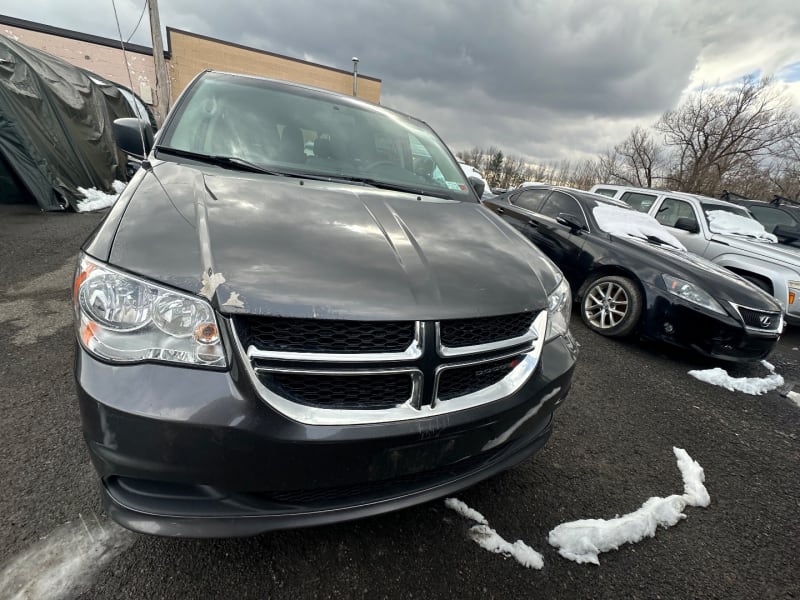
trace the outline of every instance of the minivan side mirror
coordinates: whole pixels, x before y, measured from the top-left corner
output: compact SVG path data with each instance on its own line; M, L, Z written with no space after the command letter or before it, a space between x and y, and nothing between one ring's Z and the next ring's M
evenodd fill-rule
M113 131L116 142L119 148L125 153L140 160L144 160L152 148L154 141L154 136L150 124L146 121L135 118L120 118L113 121Z
M694 218L690 217L679 217L676 221L673 227L680 230L686 231L690 233L697 233L700 231L699 226L697 222Z
M485 185L482 180L471 175L468 179L473 188L477 194L479 198L481 198L485 189Z
M571 232L575 233L584 230L585 226L581 219L574 215L567 213L559 213L556 218L557 222L570 228Z

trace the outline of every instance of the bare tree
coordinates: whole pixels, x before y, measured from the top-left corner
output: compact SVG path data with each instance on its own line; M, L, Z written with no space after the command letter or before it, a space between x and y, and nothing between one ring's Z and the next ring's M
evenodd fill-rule
M714 195L726 183L726 179L735 179L739 170L751 171L754 164L761 165L773 158L773 152L791 136L796 127L797 115L790 110L787 97L774 86L768 77L757 81L746 77L733 91L701 90L695 93L679 108L665 112L656 125L656 129L663 134L665 145L673 151L673 164L667 179L671 188Z

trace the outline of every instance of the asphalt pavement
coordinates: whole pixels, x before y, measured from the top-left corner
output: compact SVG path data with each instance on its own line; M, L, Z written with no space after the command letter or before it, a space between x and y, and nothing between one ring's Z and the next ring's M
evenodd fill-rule
M459 498L484 515L497 532L511 542L520 539L545 555L543 570L526 569L512 559L485 551L468 538L469 523L437 501L388 515L338 525L272 533L245 539L200 541L134 536L114 552L88 561L70 595L86 599L199 598L793 598L800 596L800 472L800 409L777 391L753 397L700 383L686 373L691 369L724 366L735 376L766 376L767 370L758 363L732 368L655 344L609 340L593 334L573 314L572 329L582 348L571 395L558 413L554 435L542 452L515 468L459 494ZM95 475L84 446L72 376L73 344L70 285L78 248L103 215L41 213L32 207L0 205L0 483L0 570L71 523L102 517ZM547 542L548 532L560 523L582 518L611 518L635 510L650 497L682 493L683 485L671 448L682 447L704 467L712 502L708 508L686 508L687 519L645 541L600 555L600 566L577 564L560 557ZM788 329L770 360L790 385L800 386L800 328ZM15 590L0 590L0 598L13 597Z

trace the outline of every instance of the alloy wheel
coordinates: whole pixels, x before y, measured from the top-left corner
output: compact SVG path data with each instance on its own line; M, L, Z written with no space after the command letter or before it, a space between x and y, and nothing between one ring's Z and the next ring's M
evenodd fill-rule
M629 298L625 289L617 283L612 281L604 281L588 290L583 304L583 308L586 319L595 327L599 329L610 329L619 325L625 318L628 312Z

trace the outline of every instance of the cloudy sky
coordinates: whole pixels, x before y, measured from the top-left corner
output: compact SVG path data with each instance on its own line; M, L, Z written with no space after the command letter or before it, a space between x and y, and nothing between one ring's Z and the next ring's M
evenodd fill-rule
M160 0L161 24L350 70L352 56L360 56L359 72L383 79L382 103L427 120L455 151L477 145L496 145L509 154L518 154L538 162L589 157L622 140L635 124L651 125L663 111L674 108L689 89L726 84L748 74L775 74L800 111L800 0L397 0L391 3L372 0L282 0ZM4 0L2 9L6 15L103 36L118 37L111 0ZM134 29L145 0L115 0L125 38ZM146 15L131 41L150 46L149 27Z

